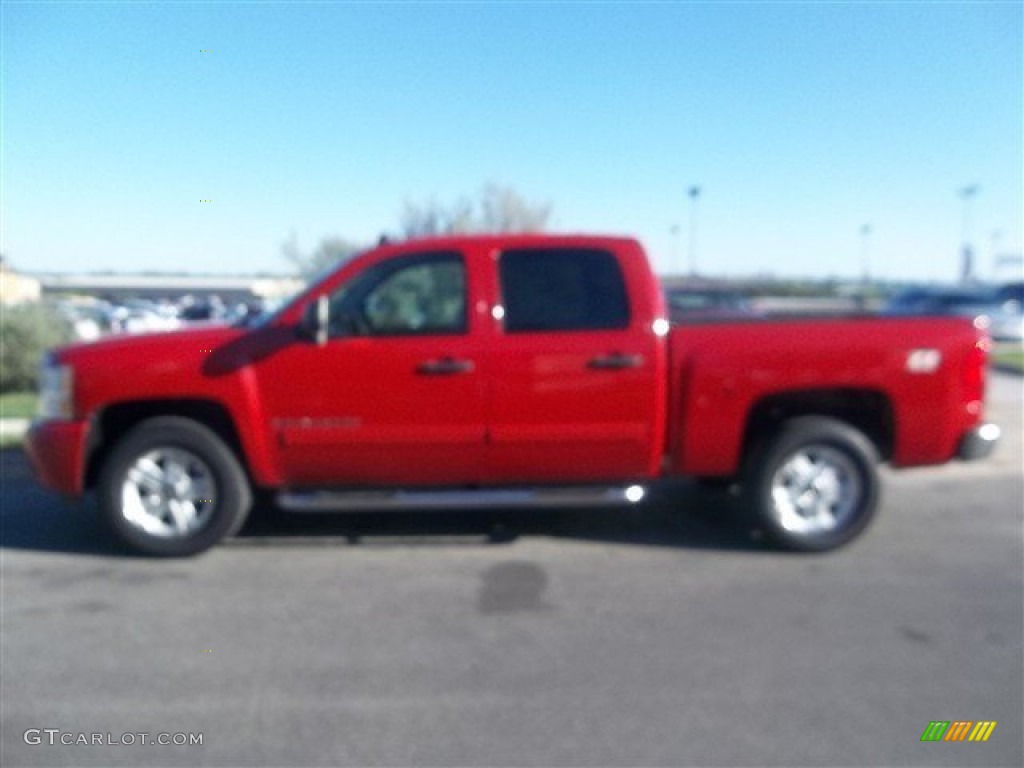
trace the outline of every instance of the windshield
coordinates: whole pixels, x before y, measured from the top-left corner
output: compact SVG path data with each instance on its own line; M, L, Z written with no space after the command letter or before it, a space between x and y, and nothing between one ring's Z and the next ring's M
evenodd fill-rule
M253 327L264 327L270 325L279 317L287 311L306 295L309 288L318 284L345 264L362 255L362 251L351 257L336 261L316 272L313 276L306 280L305 286L296 293L281 300L281 304L271 311L259 315L251 320L244 320L239 324Z

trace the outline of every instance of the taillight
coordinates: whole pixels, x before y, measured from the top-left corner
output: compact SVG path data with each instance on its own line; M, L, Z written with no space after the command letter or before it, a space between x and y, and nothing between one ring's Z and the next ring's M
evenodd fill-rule
M977 340L973 347L966 356L964 361L962 385L963 398L968 412L973 415L981 415L985 389L985 374L990 344L988 337L984 336Z

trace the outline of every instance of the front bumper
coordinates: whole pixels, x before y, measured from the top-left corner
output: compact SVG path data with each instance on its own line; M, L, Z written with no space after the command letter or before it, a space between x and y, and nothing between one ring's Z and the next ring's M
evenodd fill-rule
M1001 436L1001 430L997 425L990 423L985 423L977 426L965 433L960 442L957 455L962 461L974 460L986 458L992 453Z
M26 436L25 448L34 471L41 484L50 489L66 495L79 496L84 492L85 461L88 424L83 421L48 420L33 422Z

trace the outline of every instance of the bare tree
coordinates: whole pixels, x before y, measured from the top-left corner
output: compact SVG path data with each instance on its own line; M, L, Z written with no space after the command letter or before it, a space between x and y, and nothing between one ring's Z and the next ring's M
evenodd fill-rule
M476 200L461 198L452 205L447 207L432 199L425 203L419 204L406 201L400 219L401 231L405 237L411 237L466 233L539 232L545 229L551 213L551 205L531 203L512 188L491 183L484 186Z
M281 246L281 252L286 260L293 264L300 276L309 279L341 264L354 256L365 247L346 238L330 236L323 238L314 250L308 253L303 252L299 245L297 237L293 231Z
M405 238L433 236L468 231L462 227L470 223L467 213L471 216L471 209L462 200L449 210L440 204L434 198L424 203L405 201L400 217L400 228Z
M540 232L545 230L551 214L551 206L546 203L531 203L511 187L491 183L484 186L476 198L462 197L450 205L441 204L433 198L423 203L405 202L399 217L399 230L403 238L410 238L469 233L495 233ZM364 249L363 245L342 237L324 237L312 252L306 253L300 248L296 234L292 232L281 246L281 254L304 278L308 279L332 267L337 267Z
M480 195L479 229L489 232L540 232L546 228L551 212L551 205L546 203L540 204L530 203L512 188L491 183L484 187Z

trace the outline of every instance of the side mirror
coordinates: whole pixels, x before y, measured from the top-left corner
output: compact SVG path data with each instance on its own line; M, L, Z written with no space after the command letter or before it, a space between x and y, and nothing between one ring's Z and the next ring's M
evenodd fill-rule
M326 295L320 295L316 300L305 307L297 330L300 337L315 341L318 346L325 346L328 336L329 300Z

